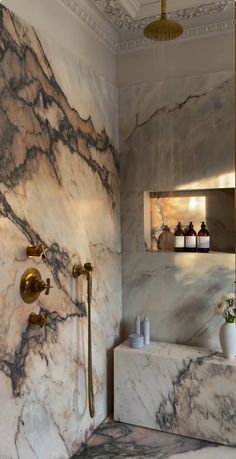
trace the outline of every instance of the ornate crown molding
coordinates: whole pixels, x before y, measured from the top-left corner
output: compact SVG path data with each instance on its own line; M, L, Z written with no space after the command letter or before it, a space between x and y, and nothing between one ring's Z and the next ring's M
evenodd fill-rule
M187 40L199 38L206 35L211 34L217 34L222 32L226 33L227 32L233 32L235 29L235 19L215 23L203 25L196 27L185 29L183 35L174 42L179 42ZM152 42L144 37L140 37L140 38L133 40L124 41L119 44L118 53L125 53L137 49L141 49L150 47L157 46L156 42ZM163 46L163 43L158 43L158 47L159 46Z
M93 6L93 13L84 7L82 0L57 0L68 9L98 37L103 43L106 46L115 53L123 53L139 49L156 46L160 46L163 44L152 42L141 36L139 38L120 41L111 33L111 29L104 27L104 20L103 24L96 13L97 7ZM93 5L97 5L106 15L112 23L111 18L115 11L116 23L115 27L124 32L141 31L150 20L152 18L146 18L139 21L133 19L125 13L122 7L118 4L117 0L93 0ZM191 19L209 14L215 14L230 8L235 4L234 0L220 0L215 2L200 6L197 8L190 8L177 11L170 15L173 19ZM230 32L234 30L235 26L235 19L231 19L220 22L215 22L208 24L200 25L190 28L185 27L183 36L177 39L179 42L184 40L195 39L211 33ZM117 26L123 23L120 27Z
M123 8L118 0L94 0L94 2L97 6L108 18L115 27L120 31L135 31L143 29L151 20L155 20L157 16L148 17L138 20L135 19L127 13L127 11ZM218 0L211 3L199 5L198 7L191 7L167 13L169 17L176 20L189 20L208 15L218 14L227 10L234 7L235 1L233 0Z
M93 31L98 38L107 46L114 52L116 53L119 47L119 42L106 31L98 22L96 17L91 14L80 4L78 0L59 0L59 2L69 9L74 15Z

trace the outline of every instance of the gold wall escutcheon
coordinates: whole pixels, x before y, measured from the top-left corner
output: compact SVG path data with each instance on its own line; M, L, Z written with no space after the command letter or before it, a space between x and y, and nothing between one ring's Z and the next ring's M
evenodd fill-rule
M23 301L29 304L37 300L41 292L45 290L45 294L48 295L51 287L50 282L50 278L46 279L46 282L43 281L40 273L37 269L33 268L28 268L24 273L21 279L20 288L20 293Z

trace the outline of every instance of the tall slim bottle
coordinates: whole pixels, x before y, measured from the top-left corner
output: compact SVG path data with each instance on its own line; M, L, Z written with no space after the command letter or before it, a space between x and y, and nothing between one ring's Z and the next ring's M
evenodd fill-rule
M192 222L190 222L189 226L185 234L185 250L188 252L196 252L196 243L197 245L196 237L196 233Z
M185 244L184 231L183 231L181 223L179 222L176 228L175 233L174 244L174 248L175 252L183 252L185 247Z
M210 246L210 235L206 227L205 222L202 222L200 231L198 232L197 241L197 248L198 252L200 252L204 253L209 252Z

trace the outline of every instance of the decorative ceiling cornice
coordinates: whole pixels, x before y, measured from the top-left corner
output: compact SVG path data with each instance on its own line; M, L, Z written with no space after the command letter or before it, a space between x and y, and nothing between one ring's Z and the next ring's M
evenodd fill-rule
M106 8L106 16L111 20L111 16L114 17L114 9L116 12L116 21L120 24L125 16L124 24L119 30L123 32L125 37L126 30L130 32L139 30L141 31L152 18L148 18L138 21L133 19L125 13L122 7L118 6L117 0L93 0L93 10L92 12L85 8L81 0L57 0L68 9L83 23L114 53L123 53L131 51L135 49L157 46L161 46L163 44L152 42L141 36L134 39L126 39L118 41L115 34L110 33L109 28L104 26L96 13L98 10L97 6L104 12ZM215 2L197 7L180 10L170 14L170 17L177 19L190 19L210 14L216 14L220 12L225 11L235 5L234 0L220 0ZM183 36L179 38L175 42L198 38L211 33L230 32L234 30L235 26L235 19L228 20L201 25L197 25L194 27L185 27ZM116 23L116 31L118 27Z
M199 38L206 35L211 34L217 34L222 32L226 33L227 32L233 32L235 29L235 20L234 19L225 21L203 25L187 29L185 29L183 35L174 41L177 42ZM149 40L144 37L140 37L140 38L129 40L124 41L119 43L118 52L121 53L125 53L133 50L146 48L156 46L156 43ZM164 42L166 45L166 41L158 44L159 46L163 46Z
M118 0L94 0L94 2L101 11L109 18L112 23L118 30L123 31L133 31L137 30L144 29L147 24L152 20L156 19L156 16L148 17L141 19L137 20L132 18L125 10L120 4ZM176 20L188 20L197 18L203 16L221 13L222 12L234 7L235 3L235 0L220 0L196 7L191 7L167 13L169 17Z
M74 13L74 15L90 28L100 40L114 52L117 52L119 46L119 42L99 24L99 21L82 6L78 0L59 0L60 4L61 3Z

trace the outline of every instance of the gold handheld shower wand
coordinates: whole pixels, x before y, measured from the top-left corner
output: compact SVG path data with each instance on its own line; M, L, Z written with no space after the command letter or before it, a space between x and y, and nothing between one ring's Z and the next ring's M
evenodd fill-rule
M73 268L73 277L76 278L81 275L86 275L87 279L87 291L88 313L88 391L89 407L90 417L93 418L95 414L94 395L93 384L92 361L92 343L91 320L91 313L92 291L92 272L94 268L91 263L85 263L83 267L79 265L75 265Z

